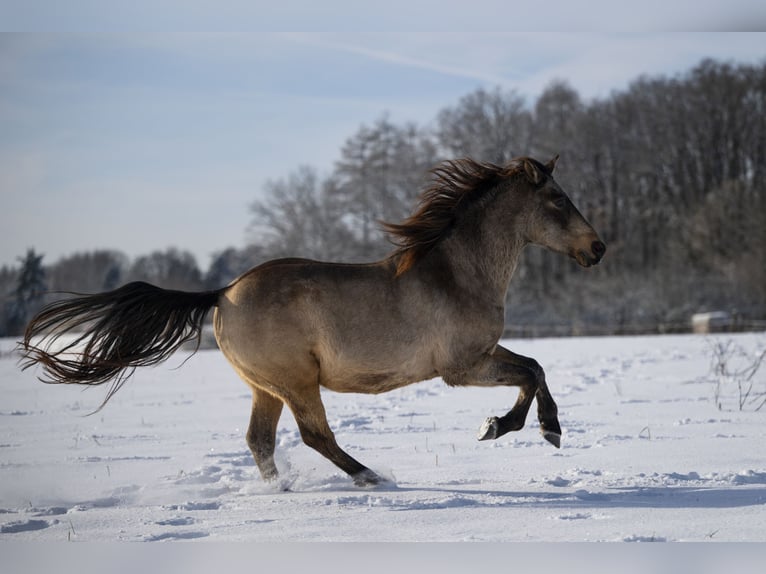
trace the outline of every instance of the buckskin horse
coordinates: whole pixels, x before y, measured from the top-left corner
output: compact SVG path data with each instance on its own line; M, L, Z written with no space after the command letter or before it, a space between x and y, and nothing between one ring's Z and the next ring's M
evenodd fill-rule
M350 475L358 486L375 485L383 479L338 447L319 394L322 387L336 392L380 393L439 376L450 386L516 386L520 390L513 408L503 416L488 418L480 428L479 440L494 439L522 428L533 399L537 399L539 425L544 438L558 448L561 436L556 404L547 387L544 371L536 360L519 355L497 344L504 330L505 294L524 247L532 243L571 257L584 268L600 262L607 248L552 176L558 155L546 164L524 156L501 166L464 159L443 162L433 170L414 213L400 224L383 224L396 247L386 259L368 264L344 264L293 258L269 261L248 271L222 289L196 293L166 290L138 281L109 292L61 300L48 305L28 324L23 341L24 368L41 363L44 382L95 385L112 382L102 407L138 367L162 362L185 342L199 340L206 313L214 307L214 331L220 350L252 391L252 409L246 440L262 477L267 481L278 478L274 458L277 424L285 404L293 413L303 441ZM73 339L56 343L63 333L77 333Z

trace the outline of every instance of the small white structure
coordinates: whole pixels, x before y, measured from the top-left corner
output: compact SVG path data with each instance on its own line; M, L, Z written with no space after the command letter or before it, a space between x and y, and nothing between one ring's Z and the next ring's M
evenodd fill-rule
M731 329L733 321L731 315L727 312L720 311L699 313L693 315L691 319L693 333L704 334L716 332L727 331Z

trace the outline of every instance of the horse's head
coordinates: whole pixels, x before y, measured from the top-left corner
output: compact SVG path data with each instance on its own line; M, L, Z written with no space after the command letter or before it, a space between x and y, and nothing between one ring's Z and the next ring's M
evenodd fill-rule
M526 227L525 231L527 240L556 252L573 257L582 267L589 267L598 263L604 255L606 247L592 226L588 223L554 179L552 175L558 156L556 156L546 164L527 158L521 160L525 177L532 190L529 194Z

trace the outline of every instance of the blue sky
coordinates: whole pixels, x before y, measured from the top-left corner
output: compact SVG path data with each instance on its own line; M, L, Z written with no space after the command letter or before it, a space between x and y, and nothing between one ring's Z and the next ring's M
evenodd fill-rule
M249 208L267 180L282 177L299 165L308 164L328 173L345 139L386 112L394 122L431 123L439 110L479 87L504 86L532 99L553 79L566 79L586 98L605 97L642 74L676 74L690 68L706 57L754 63L766 61L766 33L563 33L443 32L210 33L176 34L148 32L1 34L0 44L0 265L11 264L30 247L45 254L48 263L73 252L110 247L134 256L173 246L193 252L204 269L213 251L246 245Z

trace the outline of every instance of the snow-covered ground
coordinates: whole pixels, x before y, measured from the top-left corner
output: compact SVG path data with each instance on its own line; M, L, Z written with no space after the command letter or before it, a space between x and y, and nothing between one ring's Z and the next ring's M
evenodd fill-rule
M291 415L286 409L279 428L277 461L289 492L261 482L244 440L250 405L250 394L218 351L200 351L179 368L188 355L179 353L158 368L140 370L100 413L85 416L99 406L106 390L47 385L37 382L35 369L20 373L10 340L0 341L0 541L166 541L171 540L304 541L766 541L766 409L739 411L735 386L724 385L720 398L708 375L713 342L730 340L751 353L766 346L766 333L737 335L511 340L504 343L513 350L536 358L545 368L564 432L560 451L540 437L533 406L526 428L495 441L478 442L475 434L486 416L504 414L515 401L516 389L449 388L437 379L378 396L324 393L329 420L341 445L354 457L392 480L386 487L356 488L348 477L302 443ZM766 364L754 379L766 391Z

